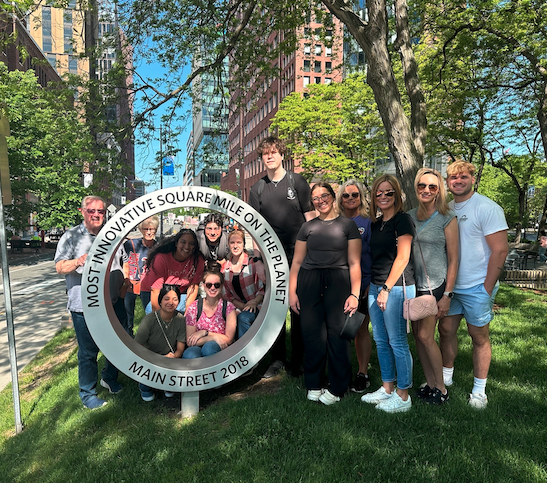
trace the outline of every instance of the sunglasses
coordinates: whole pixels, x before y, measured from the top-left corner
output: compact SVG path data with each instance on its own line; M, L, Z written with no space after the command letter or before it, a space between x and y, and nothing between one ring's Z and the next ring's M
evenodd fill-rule
M210 289L211 288L214 286L217 290L218 289L221 287L221 283L218 282L214 283L206 282L208 283L205 283L206 288Z
M106 212L106 210L104 209L85 209L85 210L88 214L93 215L96 213L101 214L99 215L104 215Z
M417 187L418 191L424 191L426 188L427 187L431 193L435 193L438 191L439 187L438 185L431 184L427 185L424 183L418 183Z
M151 231L155 232L158 230L155 228L143 228L142 231L145 232Z
M346 193L346 192L342 194L342 197L345 199L354 198L354 199L359 197L360 195L360 193L358 192Z
M376 192L376 197L378 198L384 195L387 197L393 197L395 194L395 190L388 190L382 191L380 190Z
M312 200L313 203L318 203L322 201L327 201L330 197L331 196L330 193L325 193L318 197L313 197Z

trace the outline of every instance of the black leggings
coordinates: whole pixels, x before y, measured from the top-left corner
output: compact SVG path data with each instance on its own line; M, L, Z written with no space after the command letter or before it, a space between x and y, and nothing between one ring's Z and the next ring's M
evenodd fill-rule
M350 342L339 336L346 316L343 311L345 301L350 294L350 283L349 270L339 269L316 269L312 270L300 269L298 276L297 293L300 304L300 312L301 326L305 352L304 363L304 374L306 387L310 390L321 388L324 369L328 361L329 389L332 394L340 396L347 391L351 378Z

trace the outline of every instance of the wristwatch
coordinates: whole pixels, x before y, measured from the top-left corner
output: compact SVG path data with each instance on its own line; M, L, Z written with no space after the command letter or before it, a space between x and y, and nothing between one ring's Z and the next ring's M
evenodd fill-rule
M382 287L382 290L387 291L385 292L390 293L391 289L392 288L389 288L385 283Z
M454 297L454 292L443 292L443 295L446 296L451 299L452 298Z

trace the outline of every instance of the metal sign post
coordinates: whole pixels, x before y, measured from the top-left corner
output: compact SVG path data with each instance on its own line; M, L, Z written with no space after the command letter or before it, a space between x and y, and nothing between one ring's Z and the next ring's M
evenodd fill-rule
M2 178L0 184L0 243L2 270L2 275L4 291L4 299L6 314L10 366L11 370L16 434L22 433L23 428L21 416L18 379L13 314L7 247L6 233L5 228L2 192L5 191L6 184L7 182L9 187L9 166L7 154L7 146L6 137L9 136L9 126L7 118L3 116L0 109L0 173ZM6 204L11 203L11 190L9 190L10 198Z

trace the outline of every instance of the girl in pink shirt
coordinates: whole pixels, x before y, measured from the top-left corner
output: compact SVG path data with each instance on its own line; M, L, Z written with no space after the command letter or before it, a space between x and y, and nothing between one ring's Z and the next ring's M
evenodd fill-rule
M217 271L205 271L202 284L206 294L199 319L197 319L198 305L198 299L189 305L186 312L187 338L187 347L182 358L189 359L208 356L216 353L224 349L233 342L236 330L236 319L235 306L230 302L226 302L226 319L223 318L223 310L224 302L222 298L223 275Z

